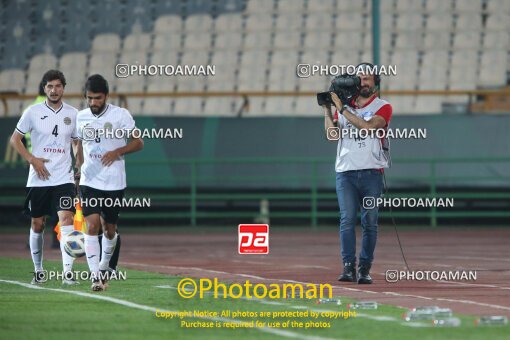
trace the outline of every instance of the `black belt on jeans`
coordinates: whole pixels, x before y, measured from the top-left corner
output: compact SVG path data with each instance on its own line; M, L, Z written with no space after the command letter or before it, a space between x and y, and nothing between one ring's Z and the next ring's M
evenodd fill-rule
M351 170L345 171L345 173L348 172L360 172L375 171L373 170L380 172L381 172L380 169L363 169L361 170Z

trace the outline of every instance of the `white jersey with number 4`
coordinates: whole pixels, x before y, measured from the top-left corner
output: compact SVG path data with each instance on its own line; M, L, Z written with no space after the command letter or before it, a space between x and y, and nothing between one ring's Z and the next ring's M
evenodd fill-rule
M50 175L48 180L43 180L39 178L32 165L30 165L27 187L38 187L55 186L70 183L74 183L74 173L72 168L71 145L71 140L75 138L76 118L78 110L71 106L64 103L56 110L52 109L45 101L26 108L16 127L16 131L24 136L29 131L31 135L32 155L39 158L47 159L49 161L44 164Z
M129 112L125 109L108 103L104 110L99 115L94 115L89 108L83 110L78 113L76 126L78 137L82 140L84 160L81 170L81 174L80 185L88 186L96 189L108 191L121 190L126 187L126 177L124 156L114 162L109 166L102 165L102 158L104 154L127 145L127 139L120 133L109 133L111 134L96 133L93 131L114 131L118 130L129 131L135 129L135 122ZM92 137L97 135L97 139Z

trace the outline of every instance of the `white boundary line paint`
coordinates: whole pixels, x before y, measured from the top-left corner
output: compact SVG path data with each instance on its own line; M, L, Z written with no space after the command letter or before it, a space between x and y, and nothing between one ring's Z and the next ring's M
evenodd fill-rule
M430 280L428 281L422 281L425 282L432 282L444 284L450 284L466 286L480 287L489 288L494 288L504 290L510 290L510 287L500 286L488 284L466 283L468 282L457 282L441 280ZM412 282L416 280L414 280L399 280L396 282ZM386 274L386 273L377 273L385 278ZM419 282L421 281L416 281Z
M150 306L143 305L120 299L102 295L76 291L54 288L49 288L37 286L27 283L17 281L0 279L0 282L21 286L27 288L38 290L43 290L64 293L105 301L121 305L126 307L143 310L145 311L156 312L156 310L164 312L170 312L177 313L177 311L162 309ZM249 329L254 329L263 332L284 337L314 340L328 340L329 338L314 336L307 336L290 331L266 327L255 327ZM242 321L220 317L193 317L199 319L204 319L216 321L230 322L240 324Z
M378 292L338 286L331 286L335 289L341 289L372 294L381 294L402 297L411 297L421 299L430 300L445 301L457 303L469 304L487 307L497 309L510 310L510 307L478 302L469 300L459 300L443 298L437 298L415 295L403 294L392 292ZM278 279L273 279L265 278L253 275L232 273L222 271L218 271L194 267L182 267L162 265L157 265L134 263L122 263L128 265L145 267L149 267L170 268L184 270L194 270L237 276L245 277L269 281L277 281L293 283L308 284L312 284L316 285L315 283L301 282L292 280Z

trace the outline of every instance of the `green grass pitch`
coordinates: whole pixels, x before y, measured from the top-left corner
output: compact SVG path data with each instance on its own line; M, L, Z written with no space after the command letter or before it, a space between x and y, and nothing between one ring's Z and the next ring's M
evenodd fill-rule
M55 339L89 339L93 338L126 339L201 338L216 339L237 338L235 339L286 338L366 339L392 338L397 339L508 339L510 326L490 327L475 327L472 316L455 315L463 321L460 327L442 328L431 327L429 323L417 324L415 328L405 324L401 317L405 310L391 306L380 305L377 310L361 310L355 318L332 320L325 319L257 318L257 320L269 323L291 320L303 322L312 321L330 322L328 328L236 328L196 329L181 327L181 319L166 319L156 317L154 310L183 311L246 311L255 312L323 310L346 311L346 306L351 300L340 297L343 305L327 304L316 305L315 300L287 299L272 300L224 299L207 295L202 299L197 298L185 299L179 296L175 288L181 278L162 274L131 270L127 270L127 281L113 281L106 292L91 292L89 282L82 281L80 286L67 287L54 280L39 286L46 289L33 289L22 285L30 282L33 268L30 259L0 258L0 339L11 339L15 338L32 339L50 338ZM230 318L217 319L185 318L188 322L198 321L219 323L236 321L251 322L253 318ZM45 261L45 270L60 270L62 264L52 261ZM78 261L74 270L86 270L84 261ZM93 297L105 297L112 300L102 300Z

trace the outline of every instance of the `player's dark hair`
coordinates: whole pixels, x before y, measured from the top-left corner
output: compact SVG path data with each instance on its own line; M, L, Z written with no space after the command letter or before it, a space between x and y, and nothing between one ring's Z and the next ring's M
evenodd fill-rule
M42 79L39 85L38 92L39 97L40 96L44 96L46 95L44 91L45 83Z
M57 70L49 70L44 74L40 85L44 88L48 82L55 80L60 80L64 88L65 88L66 84L66 80L63 73L61 71ZM43 94L44 96L44 90L43 92L42 96Z
M109 93L109 86L107 80L102 77L102 76L98 74L94 74L89 77L85 85L85 96L87 91L89 91L95 93L102 93L106 95Z

